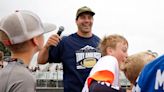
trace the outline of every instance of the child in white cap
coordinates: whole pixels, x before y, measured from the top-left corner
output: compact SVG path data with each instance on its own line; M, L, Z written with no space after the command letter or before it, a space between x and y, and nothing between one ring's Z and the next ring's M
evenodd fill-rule
M3 18L2 19L0 22L0 40L6 47L10 49L12 53L10 58L5 59L8 63L8 65L1 70L0 73L0 92L36 92L35 88L36 84L36 80L27 68L26 68L29 64L34 54L42 48L44 42L43 33L51 31L57 28L56 27L56 26L52 24L42 24L42 23L39 17L34 13L29 11L21 10L20 11L16 11L13 13Z

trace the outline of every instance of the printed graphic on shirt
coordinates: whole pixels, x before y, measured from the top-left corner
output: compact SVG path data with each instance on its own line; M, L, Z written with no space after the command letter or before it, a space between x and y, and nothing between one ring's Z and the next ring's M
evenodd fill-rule
M95 48L91 46L88 45L84 47L79 50L76 51L76 63L77 69L80 69L91 68L95 65L97 61L101 56L101 54L98 49Z
M159 69L158 68L156 75L155 84L155 88L154 86L155 90L160 90L158 89L163 88L164 91L164 71L163 71Z
M160 69L158 69L156 73L155 82L156 83L151 85L154 85L154 89L152 91L154 90L157 91L163 90L164 92L164 71L163 71ZM132 92L141 92L141 87L140 89L138 82L133 88ZM138 81L139 77L138 79L137 77L137 83ZM142 88L142 90L143 90L143 89Z

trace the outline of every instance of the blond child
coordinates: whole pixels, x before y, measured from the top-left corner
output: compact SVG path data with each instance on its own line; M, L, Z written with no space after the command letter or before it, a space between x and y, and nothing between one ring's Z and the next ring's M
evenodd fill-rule
M123 66L122 69L125 74L125 75L130 82L131 84L130 88L127 89L132 90L133 87L136 83L136 81L141 71L145 65L153 60L157 57L157 53L155 52L150 51L152 50L148 50L146 51L138 52L138 53L131 55L128 57Z
M125 75L132 85L131 86L129 89L131 90L133 86L134 84L135 86L135 82L137 78L139 75L139 74L145 65L151 61L156 58L156 55L152 52L149 50L150 51L145 51L139 52L135 54L129 56L125 62L122 68L122 69L125 74Z
M89 76L86 81L85 85L83 89L83 92L116 92L120 91L119 78L119 72L121 64L125 61L128 55L127 53L128 47L128 42L123 36L119 35L115 34L117 35L110 35L104 38L100 44L100 49L103 56L99 60L95 65L91 71Z

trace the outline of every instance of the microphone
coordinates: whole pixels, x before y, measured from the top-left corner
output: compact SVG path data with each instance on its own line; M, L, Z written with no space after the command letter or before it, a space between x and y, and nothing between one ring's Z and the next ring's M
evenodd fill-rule
M56 33L60 36L63 31L64 31L64 27L62 26L60 26L58 32Z

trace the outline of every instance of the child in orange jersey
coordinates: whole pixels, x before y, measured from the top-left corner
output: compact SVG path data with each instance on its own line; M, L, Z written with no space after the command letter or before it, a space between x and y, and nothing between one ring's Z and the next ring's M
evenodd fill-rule
M106 37L104 37L104 38L100 44L100 49L103 56L99 60L95 65L91 71L89 77L87 79L82 92L116 92L120 91L119 78L119 72L121 64L125 61L128 55L127 52L128 46L128 42L123 36L117 35L110 35Z

